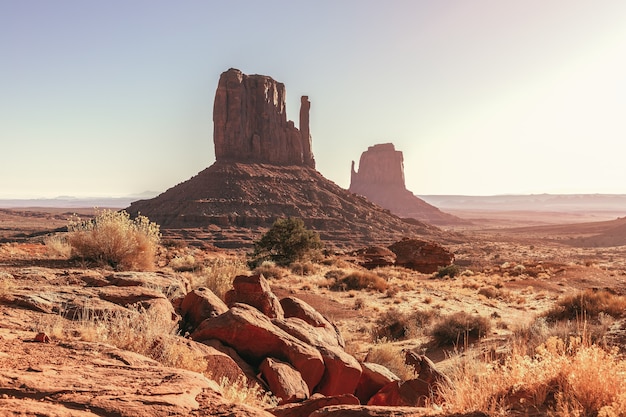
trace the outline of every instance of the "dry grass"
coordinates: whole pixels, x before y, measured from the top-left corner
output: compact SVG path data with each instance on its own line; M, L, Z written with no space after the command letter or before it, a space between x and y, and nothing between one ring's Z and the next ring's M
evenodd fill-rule
M82 341L107 343L121 349L141 354L157 361L166 366L181 368L203 373L207 371L208 364L199 351L195 350L183 339L176 335L176 327L173 322L156 311L146 310L140 306L122 311L95 312L89 309L84 309L73 316L73 320L69 320L61 315L46 315L34 324L33 331L42 331L54 339L62 340L68 337L78 336Z
M431 326L437 314L433 309L427 310L418 310L406 313L401 312L394 308L388 310L377 319L375 328L373 332L374 339L401 340L417 337L425 333Z
M442 318L433 326L431 334L436 344L440 346L455 346L462 347L473 340L477 340L488 335L491 329L491 323L489 319L481 316L469 314L465 312L458 312Z
M159 226L144 216L139 216L131 221L129 213L123 211L117 212L110 210L101 210L93 220L80 221L79 217L69 222L67 241L72 248L72 252L76 257L106 265L122 270L150 270L154 267L154 263L160 238Z
M309 261L310 262L296 262L292 263L289 267L292 273L302 276L307 276L318 273L321 269L319 265Z
M252 271L255 273L259 273L263 275L267 279L281 279L287 275L287 270L280 266L276 265L276 263L272 261L264 261Z
M364 361L379 364L384 366L391 371L402 380L407 380L415 378L415 373L413 368L405 364L404 360L405 356L402 352L402 348L394 345L386 340L380 339L368 352Z
M204 287L208 288L219 297L223 299L225 293L231 289L233 280L237 275L248 274L249 270L246 263L243 259L235 257L219 257L207 260L204 266L201 270L197 271L189 276L193 288Z
M197 261L195 257L190 254L186 254L188 255L177 256L171 259L168 264L169 267L178 272L188 272L195 271L202 267Z
M0 298L4 298L6 296L11 294L16 285L14 278L11 274L0 271Z
M374 290L379 292L383 292L388 289L388 284L386 280L374 272L368 271L360 271L352 271L342 277L337 279L334 284L331 285L331 289L337 291L364 290Z
M613 317L624 317L626 310L626 297L614 294L605 290L596 291L589 289L573 295L564 297L558 301L554 308L548 311L545 316L548 321L575 320L595 320L602 314L607 314Z
M230 402L240 404L244 404L265 409L276 407L280 401L270 393L272 392L264 391L256 384L250 386L245 379L241 378L235 381L232 381L225 377L224 377L218 381L224 398Z
M481 410L492 415L505 415L513 411L533 411L540 414L550 414L560 416L626 416L626 363L614 352L605 350L596 345L585 344L580 338L571 338L567 343L555 336L538 347L534 355L527 355L515 350L500 366L463 356L454 357L454 365L447 371L454 384L442 391L449 411Z
M67 240L67 236L57 234L53 234L44 238L44 243L49 252L53 257L57 257L63 259L68 259L71 255L72 251L72 247Z

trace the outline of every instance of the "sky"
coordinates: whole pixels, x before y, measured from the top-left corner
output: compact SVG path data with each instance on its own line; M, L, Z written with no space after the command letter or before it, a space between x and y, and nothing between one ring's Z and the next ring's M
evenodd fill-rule
M158 194L193 176L214 162L212 111L214 96L220 74L233 66L248 74L266 74L287 85L287 118L298 123L300 95L308 95L311 102L310 124L317 170L345 189L349 186L351 162L373 144L392 142L403 154L407 188L418 195L440 194L483 195L559 193L626 193L626 1L536 0L513 1L491 0L318 0L314 1L126 0L0 0L0 198L128 196L150 191Z

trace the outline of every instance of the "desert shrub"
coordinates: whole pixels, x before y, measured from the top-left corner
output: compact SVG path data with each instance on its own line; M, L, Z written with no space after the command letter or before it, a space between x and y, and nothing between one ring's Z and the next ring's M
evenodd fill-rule
M338 279L331 285L330 289L337 291L362 290L375 290L383 293L388 287L388 283L376 273L369 271L353 271Z
M295 274L303 276L306 276L314 274L319 271L319 266L311 262L295 262L290 265L290 270Z
M72 248L72 252L76 257L106 265L122 270L150 270L153 266L160 238L159 226L144 216L139 216L134 219L125 211L102 210L98 212L94 219L82 221L78 218L72 219L68 225L68 233L67 240Z
M438 278L442 278L448 276L448 277L453 278L459 275L461 271L460 267L458 265L453 264L443 267L439 267L437 273L436 271L436 275Z
M426 328L430 326L437 315L434 310L420 310L403 313L396 309L392 308L379 317L376 322L376 326L373 331L373 335L376 340L380 339L395 340L402 340L422 334Z
M281 279L288 273L283 267L277 266L274 262L270 261L265 261L255 268L254 268L253 272L262 274L265 278L270 279Z
M614 294L605 290L596 291L589 289L576 294L564 297L559 300L554 307L549 310L545 315L548 321L574 320L583 321L595 321L603 313L616 318L623 317L626 311L626 297Z
M402 348L389 343L386 339L381 339L369 350L365 358L365 362L375 363L384 366L392 372L402 380L406 380L415 378L415 373L413 368L405 363L405 356L402 352Z
M190 254L183 256L178 256L171 259L168 264L174 271L181 272L186 272L193 271L202 266L198 265L194 256Z
M442 393L449 412L464 412L468 410L482 411L492 415L510 415L512 411L516 414L525 415L529 412L534 415L577 416L626 416L626 380L623 376L626 372L626 362L614 352L605 350L598 346L581 343L581 339L572 338L567 342L552 336L539 346L535 354L529 355L513 350L500 367L462 355L453 358L446 372L452 381L452 385L443 389Z
M465 312L458 312L441 319L434 325L431 334L437 344L441 346L463 346L472 340L476 340L487 335L491 329L491 323L489 319L481 316L469 314Z
M546 340L555 337L561 340L568 340L572 337L579 338L589 343L593 343L604 344L608 332L615 319L608 315L600 313L594 322L562 320L563 321L549 321L543 316L538 317L528 324L515 329L513 335L517 346L523 347L524 351L530 354L534 354L536 348Z
M71 256L72 248L68 242L66 236L62 236L58 234L50 235L44 238L44 244L48 250L51 255L58 257L67 259Z
M232 282L237 275L243 275L249 272L248 268L244 260L240 258L221 257L217 257L213 259L206 260L203 268L191 275L191 284L194 289L200 287L206 287L219 297L223 299L225 293L232 288Z
M345 271L341 269L331 269L324 274L324 277L329 280L333 280L336 281L342 278L347 275L346 271Z
M259 240L255 242L255 251L251 254L249 263L251 268L255 267L265 260L270 260L274 262L278 265L285 266L297 261L302 261L313 258L318 255L323 246L318 233L306 228L302 219L296 218L284 218L276 220L270 229Z
M388 310L376 320L376 326L374 330L374 334L375 339L400 340L407 338L408 328L408 322L407 315L394 308Z

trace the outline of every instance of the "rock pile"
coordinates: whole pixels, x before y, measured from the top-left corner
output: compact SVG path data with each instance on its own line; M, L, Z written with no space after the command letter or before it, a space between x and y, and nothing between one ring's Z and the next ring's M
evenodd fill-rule
M193 331L190 336L195 341L211 345L218 343L233 348L237 357L243 359L262 379L258 382L268 387L280 400L281 407L273 411L278 416L303 415L305 408L309 414L317 403L320 407L332 404L367 404L381 406L422 406L432 399L440 380L423 381L419 379L400 382L399 378L381 365L359 362L344 350L344 342L336 327L312 307L296 297L285 297L278 303L263 275L239 276L235 279L235 288L229 292L228 310L216 316L212 313L216 309L203 309L208 312L206 317ZM187 318L193 310L183 301L181 315ZM426 372L425 366L419 376ZM291 403L302 403L297 406Z
M385 143L372 146L362 153L359 163L359 169L355 171L355 162L352 160L350 191L356 194L364 196L376 204L389 210L400 217L411 218L437 225L445 225L463 223L462 219L444 212L422 200L406 189L404 173L404 161L402 152L395 149L393 143Z

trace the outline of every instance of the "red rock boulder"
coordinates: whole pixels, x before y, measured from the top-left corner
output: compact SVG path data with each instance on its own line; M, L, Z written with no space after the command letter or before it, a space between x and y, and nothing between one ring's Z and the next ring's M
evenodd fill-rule
M366 363L361 363L362 369L362 373L354 394L359 400L361 404L367 404L371 397L373 396L386 385L392 382L401 380L396 375L384 366L374 363L364 362Z
M229 290L225 295L226 304L230 307L236 303L241 303L250 305L256 308L270 318L280 318L284 317L283 309L278 299L273 293L267 281L262 274L255 274L253 275L242 275L236 276L233 282L233 289Z
M193 331L201 322L208 318L215 317L229 310L224 302L208 288L201 287L190 292L184 297L180 305L180 312L182 316L184 324L187 330Z
M396 265L412 269L424 273L434 273L441 267L449 266L454 260L454 254L439 244L415 239L404 238L400 241L393 244L388 248L396 255Z
M368 269L372 269L380 267L391 266L395 264L396 260L396 255L390 250L386 248L378 246L373 246L361 249L354 252L354 256L356 256L358 264Z
M272 358L266 358L259 367L262 378L265 380L271 391L279 400L279 405L290 403L303 401L309 397L309 388L302 378L299 372L287 363L276 360Z
M286 332L307 344L316 347L321 354L325 365L325 371L322 379L318 386L315 388L315 392L328 396L333 396L347 394L353 394L361 375L361 367L357 360L343 350L343 348L335 344L333 339L329 339L328 334L325 333L325 328L316 328L312 326L300 319L291 317L283 320L273 320L275 324Z
M286 297L280 300L280 303L283 309L285 318L298 318L319 330L317 332L322 332L331 339L334 339L331 343L341 347L345 347L345 342L337 327L320 313L307 303L302 300L295 297Z
M324 361L319 351L313 347L288 334L273 324L269 318L253 307L243 304L236 304L225 313L217 317L205 320L191 335L192 339L199 341L211 339L216 339L232 347L247 361L253 365L257 365L267 357L273 357L289 363L301 373L302 377L310 389L318 385L325 370Z

